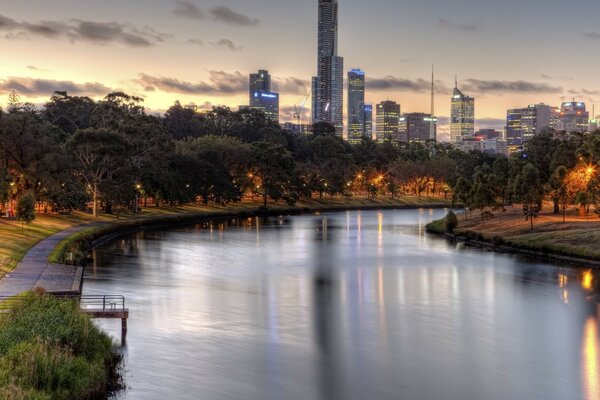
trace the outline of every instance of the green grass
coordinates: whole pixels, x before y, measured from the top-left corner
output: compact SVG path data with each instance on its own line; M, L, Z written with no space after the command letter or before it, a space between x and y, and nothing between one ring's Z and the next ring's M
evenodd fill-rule
M87 399L106 394L114 383L115 370L120 358L113 352L110 338L100 331L80 309L77 301L60 299L41 294L28 293L18 297L12 305L11 312L3 314L0 324L0 398L8 400L27 399L50 399L54 400Z

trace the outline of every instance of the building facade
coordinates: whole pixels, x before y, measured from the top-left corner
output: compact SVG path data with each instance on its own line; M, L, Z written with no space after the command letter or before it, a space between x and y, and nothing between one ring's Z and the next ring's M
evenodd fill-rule
M431 114L419 113L409 113L404 115L400 118L399 129L400 141L425 143L427 142L436 141L437 133L437 118L431 116Z
M365 104L365 73L359 69L353 69L348 72L348 94L347 115L348 141L352 144L356 144L360 142L365 133L365 112L364 108Z
M376 112L376 138L377 142L381 143L385 141L389 141L396 142L400 141L399 132L400 109L400 105L393 101L386 100L388 101L383 101L377 105Z
M456 85L454 89L453 96L451 102L451 121L450 125L451 135L451 141L454 142L460 141L464 137L471 137L474 133L475 100L461 92Z
M251 107L253 108L262 110L265 114L267 118L276 123L279 123L279 94L272 92L259 91L254 93L253 99Z
M258 92L272 92L271 83L271 76L267 70L260 70L256 73L250 74L249 85L249 105L253 107L253 102L255 98L254 94Z
M338 137L343 135L343 58L338 56L338 0L318 0L318 47L317 76L312 78L313 99L312 103L313 123L320 122L327 122L335 126Z
M371 104L365 104L364 107L364 136L370 139L373 139L373 105Z
M534 136L540 133L543 129L551 126L552 114L552 107L544 104L534 104L525 108L515 109L511 109L507 111L506 139L508 148L510 153L521 151L523 145Z
M588 132L589 128L589 123L590 117L589 113L586 109L585 103L572 101L574 102L563 102L560 111L559 120L556 129L560 131L566 131L567 133L578 132Z

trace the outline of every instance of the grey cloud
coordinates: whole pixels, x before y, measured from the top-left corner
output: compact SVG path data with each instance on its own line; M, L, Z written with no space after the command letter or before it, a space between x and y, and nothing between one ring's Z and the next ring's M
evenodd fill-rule
M196 5L189 1L176 1L177 6L173 11L174 14L182 17L196 19L202 19L206 18L205 13Z
M215 20L228 24L232 25L247 26L255 26L259 24L259 20L254 18L254 19L234 11L228 7L224 6L218 6L211 10L210 13Z
M545 79L552 80L556 79L559 80L573 80L573 78L565 76L551 76L547 74L543 74L543 72L540 76Z
M222 71L209 71L209 82L190 82L168 77L158 77L146 74L141 74L136 83L143 87L152 87L160 91L171 93L194 94L200 95L204 94L221 95L226 95L247 93L248 78L237 72L232 74Z
M461 31L466 32L473 32L478 30L482 27L481 23L457 23L444 19L438 19L438 24L443 27L449 29Z
M431 88L431 81L419 78L414 80L395 77L393 76L387 76L383 78L375 78L367 79L366 85L369 90L391 90L413 92L418 92L429 91ZM436 93L449 93L448 87L441 81L435 81L436 89L435 87Z
M187 43L196 45L201 46L205 45L204 44L204 41L201 39L196 38L192 38L187 40Z
M68 22L54 21L42 21L38 23L33 23L25 21L18 22L7 17L0 15L0 31L6 32L5 37L9 39L26 39L32 36L39 36L50 39L64 38L73 42L82 41L104 44L116 42L135 47L148 47L164 41L171 36L157 31L149 27L139 28L127 23L113 22L100 22L77 20L72 20Z
M260 24L259 20L237 12L226 6L218 6L213 8L206 13L198 6L192 2L187 0L180 0L175 2L176 6L173 12L176 15L184 18L188 18L200 20L211 20L224 23L229 25L242 26L256 26Z
M544 83L529 82L520 80L514 81L486 80L472 79L467 79L462 85L465 91L477 93L492 92L517 93L559 93L563 92L563 88L558 86L554 86Z
M304 95L308 93L310 85L310 82L299 78L293 77L286 78L273 78L273 86L275 91L278 92L294 94L300 94Z
M228 49L232 51L239 51L243 49L243 47L241 46L236 45L234 42L229 39L222 39L216 42L211 42L211 45L218 48L224 48Z
M589 39L594 40L600 40L600 33L596 32L586 32L588 33L583 33L583 37L584 36Z
M12 77L4 80L0 80L0 91L7 92L14 90L23 95L28 96L49 96L56 91L66 91L71 94L75 95L98 96L104 95L111 92L112 89L100 83L78 83L70 81L61 81L46 79L39 79Z

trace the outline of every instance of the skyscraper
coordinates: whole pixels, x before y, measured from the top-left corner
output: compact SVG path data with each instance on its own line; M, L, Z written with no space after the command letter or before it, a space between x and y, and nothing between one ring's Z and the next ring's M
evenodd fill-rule
M342 136L343 130L343 59L337 55L338 27L338 0L318 0L319 13L318 30L318 47L317 76L312 79L313 99L313 122L328 122L335 126L338 136Z
M454 142L460 141L464 137L471 137L474 133L474 116L475 102L474 98L468 96L462 93L458 88L457 82L456 81L453 96L451 102L451 141Z
M267 70L260 70L255 74L250 74L249 85L249 107L262 110L268 118L277 123L279 122L279 94L271 91L271 77Z
M365 111L364 107L365 97L365 73L359 69L353 69L348 72L348 105L347 116L348 120L347 124L348 128L348 141L353 144L359 143L365 134Z
M254 93L253 103L251 107L262 110L269 119L275 123L279 123L279 95L278 93L263 91L258 91Z
M507 111L507 115L506 136L508 148L510 153L518 152L527 141L537 134L539 134L543 129L551 126L552 110L550 106L543 104L537 104L519 109L511 109Z
M390 140L397 143L400 140L399 135L400 105L393 101L386 100L388 101L383 101L377 105L376 120L376 141L381 143L385 141Z
M430 115L432 114L418 113L409 113L401 116L399 123L399 136L401 141L412 142L418 142L425 143L431 141L436 141L437 131L437 118Z
M250 74L249 87L249 103L251 107L255 98L254 94L261 91L266 92L271 92L271 77L267 70L260 70L255 74Z
M372 104L365 104L364 107L364 135L370 139L372 139L373 131L373 108Z
M576 132L587 132L589 129L589 113L586 109L585 103L572 101L574 102L566 102L562 104L559 116L559 121L556 128L560 131L566 131L567 133Z

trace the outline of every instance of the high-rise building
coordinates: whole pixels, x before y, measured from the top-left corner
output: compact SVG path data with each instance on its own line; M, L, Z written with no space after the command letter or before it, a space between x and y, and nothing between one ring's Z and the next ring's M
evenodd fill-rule
M376 112L376 140L381 143L387 141L397 142L400 140L399 133L400 105L393 101L386 100L388 101L383 101L377 105Z
M256 91L253 96L253 100L251 103L251 107L253 108L262 110L269 119L275 123L279 123L279 95L278 93L262 91Z
M404 115L400 118L399 125L399 134L401 141L410 142L419 142L423 143L432 141L436 141L437 133L437 118L430 115L432 114L418 113L409 113Z
M249 102L250 106L253 106L253 102L255 98L254 94L258 92L271 92L271 76L267 70L260 70L255 74L250 74L249 85Z
M318 47L317 76L312 78L313 100L313 123L320 122L327 122L335 126L338 137L343 135L343 58L337 55L338 45L338 0L318 0L319 13L318 30Z
M543 129L551 126L552 112L552 107L544 104L537 104L519 109L511 109L507 111L506 139L510 153L518 152L526 142L536 135L540 133Z
M364 109L365 95L365 73L359 69L353 69L348 72L348 106L347 115L348 137L348 141L353 144L359 144L365 132L365 125L364 121L365 115Z
M370 139L373 139L373 108L372 104L365 104L364 107L364 136Z
M562 131L566 131L567 133L576 132L588 132L589 128L589 113L586 109L585 103L572 101L574 102L566 102L562 104L560 112L559 121L556 127L557 130Z
M475 99L464 94L458 89L458 86L456 82L451 103L451 122L450 126L451 132L451 141L454 142L460 141L464 137L471 137L474 133L474 119Z

